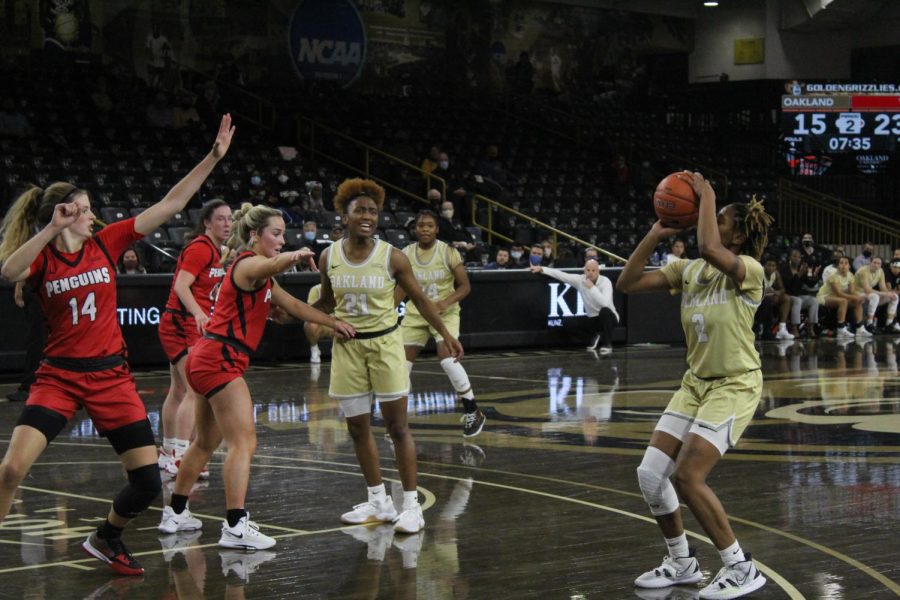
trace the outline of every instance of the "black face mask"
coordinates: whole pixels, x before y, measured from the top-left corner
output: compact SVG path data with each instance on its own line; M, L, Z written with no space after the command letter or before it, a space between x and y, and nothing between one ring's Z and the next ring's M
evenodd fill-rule
M872 256L872 252L867 250L864 250L862 254L863 254L864 257L869 258Z
M811 247L813 244L814 243L810 240L804 240L802 243L804 247Z

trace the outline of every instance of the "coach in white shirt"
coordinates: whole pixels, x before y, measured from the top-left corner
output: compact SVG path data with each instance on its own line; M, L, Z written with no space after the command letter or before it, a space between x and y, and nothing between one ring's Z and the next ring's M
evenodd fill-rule
M583 300L586 312L588 316L587 327L591 335L591 341L588 350L594 350L600 345L599 352L604 355L612 353L612 330L619 321L619 317L613 302L613 287L611 282L607 277L600 275L600 265L595 259L588 259L585 263L583 275L569 274L557 269L547 267L535 266L530 267L533 273L542 273L577 289Z

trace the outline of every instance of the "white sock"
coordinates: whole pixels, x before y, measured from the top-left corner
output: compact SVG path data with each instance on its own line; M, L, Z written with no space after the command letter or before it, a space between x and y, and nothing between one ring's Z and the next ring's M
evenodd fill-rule
M174 438L165 438L164 436L163 443L163 448L171 453L171 452L173 448Z
M407 360L406 362L406 366L408 374L411 374L412 371L415 363Z
M403 511L414 507L419 504L418 499L418 494L416 490L412 491L403 491Z
M732 545L725 549L719 551L720 556L725 566L729 566L736 563L744 561L745 557L744 553L740 547L739 542L736 540Z
M463 366L452 358L446 358L441 360L440 364L450 380L455 391L463 397L470 400L474 398L474 394L467 374Z
M780 322L779 325L779 331L786 330L786 323L784 322Z
M386 493L384 483L374 486L367 486L369 500L378 499L383 499L386 497Z
M172 448L174 452L175 456L181 457L186 451L190 445L190 441L181 439L173 438L172 441Z
M684 558L688 557L690 553L687 538L685 532L674 538L664 538L668 549L669 556L676 558Z

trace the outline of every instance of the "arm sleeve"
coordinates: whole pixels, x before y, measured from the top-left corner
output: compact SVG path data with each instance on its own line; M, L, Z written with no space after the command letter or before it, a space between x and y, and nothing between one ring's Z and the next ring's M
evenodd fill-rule
M143 235L137 232L134 227L135 223L134 217L105 226L96 236L109 253L114 263L119 259L126 249L135 242L141 239Z
M680 291L684 285L682 281L684 270L689 263L689 260L683 259L678 259L668 263L660 270L667 279L669 286L672 291Z
M204 243L194 243L185 248L182 255L181 269L197 277L214 259L212 248Z

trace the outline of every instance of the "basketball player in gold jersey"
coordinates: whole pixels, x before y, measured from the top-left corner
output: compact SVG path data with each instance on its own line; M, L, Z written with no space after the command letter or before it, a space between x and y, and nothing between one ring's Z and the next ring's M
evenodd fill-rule
M340 517L343 522L353 524L394 521L395 532L416 533L425 525L417 495L417 465L415 444L407 423L407 402L409 379L395 305L394 290L399 285L429 323L443 338L451 357L460 359L464 349L446 328L437 309L417 283L408 259L401 251L374 237L384 199L384 189L370 180L348 179L339 186L334 199L334 208L341 216L347 235L324 252L320 258L321 294L317 307L351 324L358 333L352 340L336 340L333 346L329 395L338 400L345 415L357 457L368 487L368 499ZM380 406L386 428L392 439L404 497L400 514L396 510L382 483L378 453L371 430L371 397L373 393Z
M722 504L705 480L722 455L737 442L756 410L762 392L761 362L754 345L753 320L764 291L764 271L758 261L766 245L771 218L755 198L749 204L733 203L716 213L714 190L700 174L684 172L681 177L692 185L700 200L697 234L701 259L673 261L660 270L644 272L644 266L658 244L679 232L656 223L632 254L617 281L617 288L625 294L669 290L681 293L681 320L686 339L688 369L657 425L637 473L641 491L665 538L669 553L660 566L643 574L634 581L640 588L663 588L673 585L698 583L702 577L698 562L687 544L678 497L686 503L718 550L725 566L699 594L702 599L727 599L741 597L763 586L767 582L735 538Z
M469 293L471 288L463 261L458 251L437 238L438 230L438 217L432 210L421 210L416 217L416 242L405 247L403 251L411 264L418 284L440 312L443 321L453 336L458 338L460 326L460 303ZM434 337L440 364L450 380L464 407L464 414L462 418L464 437L473 437L481 433L486 417L478 408L467 373L462 365L452 357L440 334L429 325L415 305L409 304L406 309L401 328L405 349L407 370L411 373L416 358L430 337ZM396 288L395 293L397 303L403 299L403 288Z

